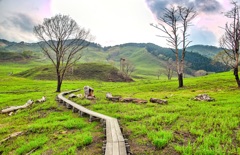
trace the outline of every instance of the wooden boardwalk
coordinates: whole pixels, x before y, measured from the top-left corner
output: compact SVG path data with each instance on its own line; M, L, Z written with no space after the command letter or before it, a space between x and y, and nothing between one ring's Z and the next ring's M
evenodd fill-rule
M98 119L103 123L104 127L104 132L106 136L106 143L103 144L103 151L105 155L125 155L130 154L130 149L127 140L123 138L123 136L117 119L115 118L104 115L90 110L64 97L64 95L79 91L80 90L75 90L71 91L65 92L60 93L57 97L57 99L61 104L65 105L68 109L72 109L73 112L78 112L80 116L83 116L85 114L89 115L89 121L92 121Z

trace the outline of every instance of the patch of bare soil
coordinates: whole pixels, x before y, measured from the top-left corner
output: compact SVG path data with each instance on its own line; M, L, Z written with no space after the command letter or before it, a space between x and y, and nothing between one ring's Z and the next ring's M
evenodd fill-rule
M154 152L156 151L154 146L150 144L145 145L143 144L137 144L136 142L132 141L129 140L130 148L131 153L134 155L140 155L151 154L155 154Z
M188 145L189 140L191 143L195 142L196 138L197 138L196 135L194 135L188 132L180 131L175 131L174 134L174 142L178 143L180 145Z
M130 149L132 154L137 155L144 155L148 154L155 155L180 155L180 153L175 150L173 146L169 145L161 149L156 148L148 139L147 137L143 137L139 138L144 143L140 144L141 143L137 142L136 138L131 139L128 135L132 135L131 134L130 130L129 132L125 133L126 134L129 139ZM173 142L178 144L181 145L187 145L189 141L193 142L196 140L196 136L191 134L192 133L181 131L175 131L174 134L174 138Z
M179 155L179 153L175 151L175 149L171 146L167 146L162 149L158 149L149 142L145 144L139 144L134 141L129 141L131 153L134 155L149 155L147 154L154 155ZM147 137L145 140L148 141Z
M180 155L180 153L175 150L172 146L167 146L159 153L162 155Z

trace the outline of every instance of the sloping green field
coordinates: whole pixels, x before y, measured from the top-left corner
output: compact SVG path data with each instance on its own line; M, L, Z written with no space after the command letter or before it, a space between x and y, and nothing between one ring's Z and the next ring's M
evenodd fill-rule
M214 74L202 77L184 79L185 88L178 89L178 80L166 81L168 80L138 80L129 83L117 82L103 82L91 80L73 81L64 81L62 88L63 91L81 88L79 93L83 93L83 86L88 85L94 88L97 99L93 102L85 99L74 99L74 101L85 106L90 109L111 116L118 118L122 127L125 137L129 139L131 151L135 154L207 154L240 154L240 91L236 86L232 72ZM43 103L34 103L31 107L17 112L10 116L0 113L0 154L26 154L32 151L33 154L102 154L101 150L103 138L102 128L98 122L89 123L86 117L82 118L63 107L58 105L55 99L57 93L54 92L56 88L56 81L38 80L34 80L16 77L8 75L9 71L19 72L31 68L31 65L27 65L23 68L19 65L0 65L0 110L9 106L25 104L27 100L31 99L36 100L46 95L47 101ZM168 105L161 105L149 102L146 104L124 103L114 103L104 99L107 92L124 97L134 97L148 100L151 98L159 98L168 100ZM212 102L196 101L191 99L199 94L207 94L216 100ZM15 137L1 143L1 141L6 138L11 134L22 131L22 135Z

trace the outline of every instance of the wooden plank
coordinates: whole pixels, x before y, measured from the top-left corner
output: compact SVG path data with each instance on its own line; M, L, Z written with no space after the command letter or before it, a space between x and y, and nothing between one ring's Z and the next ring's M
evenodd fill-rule
M75 108L85 113L89 113L87 114L100 118L104 119L108 119L111 118L111 117L98 113L90 110L80 105L75 103L70 100L66 99L62 94L64 93L60 93L58 96L60 99L69 104ZM70 91L69 93L71 93Z
M124 142L124 139L121 131L120 128L117 118L116 120L115 118L113 122L114 128L116 131L116 132L118 139L119 142Z
M113 155L119 155L120 154L119 149L119 147L118 142L113 142Z
M119 147L119 155L126 155L127 154L126 145L125 147L125 142L120 142L118 143Z
M105 155L113 155L113 143L108 143L107 142L106 147Z
M74 112L77 109L80 115L85 114L91 115L89 116L99 118L105 122L106 126L106 144L105 155L127 155L126 147L124 139L121 132L119 124L117 119L92 111L70 100L69 100L62 95L65 95L74 92L78 91L79 90L73 91L72 91L60 93L58 96L59 100L66 104L67 104L68 107L72 107Z
M111 130L112 132L111 127L111 121L110 120L106 120L106 136L107 140L106 138L107 143L112 142L113 142L112 134Z
M111 129L113 142L118 142L118 137L117 132L115 126L115 119L111 119Z

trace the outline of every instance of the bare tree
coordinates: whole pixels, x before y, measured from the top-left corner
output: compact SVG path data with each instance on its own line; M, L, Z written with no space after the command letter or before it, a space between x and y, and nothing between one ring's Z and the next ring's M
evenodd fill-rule
M128 60L123 58L121 58L120 61L120 69L128 79L135 70L135 66L132 64L133 63Z
M57 78L57 87L56 92L60 92L62 83L66 72L69 68L81 58L81 54L80 51L88 46L90 41L92 40L92 35L91 37L90 31L78 26L76 22L68 16L60 14L50 18L45 18L43 23L34 27L34 33L40 40L39 44L43 51L51 61L55 67Z
M240 83L238 71L239 61L239 49L240 33L239 8L236 1L232 1L232 4L235 6L230 11L225 13L225 16L233 20L232 21L231 23L226 23L225 26L225 33L220 40L220 45L224 50L227 56L232 60L230 64L234 71L235 80L236 80L238 87L240 87Z
M134 64L129 61L126 61L125 64L125 72L128 77L131 77L131 75L135 70L135 65L132 65Z
M187 30L191 23L191 20L195 18L197 14L193 7L187 8L188 7L176 6L171 6L171 8L169 9L165 8L164 12L162 16L158 18L160 22L156 25L151 24L151 27L152 26L158 29L164 33L165 35L158 37L165 37L168 43L171 47L173 47L172 51L175 53L176 59L176 68L178 76L179 86L179 87L183 87L183 80L184 64L184 60L187 46L192 42L188 40L189 33L188 35ZM182 45L182 49L180 53L179 46Z
M172 80L171 79L173 75L174 67L175 67L174 62L170 57L166 63L166 69L165 74L168 78L168 80Z
M161 70L163 69L158 69L156 73L156 74L158 78L158 81L163 71Z
M230 59L232 58L227 55L230 55L225 52L232 52L229 50L225 50L224 52L224 50L220 52L214 56L213 60L213 64L215 64L219 62L223 64L228 67L231 67L231 69L233 65L234 67L235 61L232 60L234 59Z

